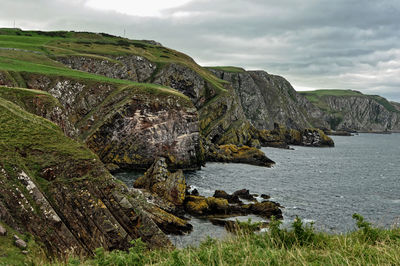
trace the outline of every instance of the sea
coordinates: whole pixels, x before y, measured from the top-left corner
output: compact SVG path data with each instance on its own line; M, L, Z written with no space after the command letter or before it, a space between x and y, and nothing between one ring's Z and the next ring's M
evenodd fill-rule
M400 134L360 134L353 136L332 136L336 146L332 148L319 148L294 146L290 149L262 148L265 154L277 163L272 168L268 168L243 164L219 163L209 163L199 171L185 172L187 184L198 190L201 195L212 196L218 188L230 193L244 188L257 195L265 194L270 195L272 200L280 203L283 207L283 226L289 227L295 218L299 217L306 223L312 223L316 230L332 233L344 233L355 230L355 221L351 218L354 213L360 214L376 226L387 228L400 225ZM192 233L181 236L170 236L173 243L179 247L184 247L189 245L196 246L208 237L221 238L229 236L223 227L213 225L207 220L188 217L194 228ZM129 172L124 172L115 175L129 186L141 173ZM259 217L252 215L248 216L231 218L243 221L262 221Z

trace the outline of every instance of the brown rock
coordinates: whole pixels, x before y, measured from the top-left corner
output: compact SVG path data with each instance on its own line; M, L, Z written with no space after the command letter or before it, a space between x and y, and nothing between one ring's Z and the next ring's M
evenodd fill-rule
M236 191L232 194L235 196L237 196L243 199L249 200L252 201L256 201L256 200L253 195L252 195L248 192L250 191L246 189L242 189L237 191Z
M257 215L259 215L266 218L271 218L269 217L274 216L277 218L282 218L282 212L277 205L273 202L267 201L265 201L261 203L255 203L251 205L250 204L250 208L251 212Z
M238 203L242 203L237 195L231 195L226 192L223 190L215 190L213 197L218 198L220 198L227 199L229 203L233 203L231 204Z
M186 185L185 178L181 169L174 173L170 173L167 168L168 166L165 158L158 158L142 177L139 178L135 181L134 186L136 188L141 188L146 189L153 193L154 193L176 205L182 205L184 201L186 192Z

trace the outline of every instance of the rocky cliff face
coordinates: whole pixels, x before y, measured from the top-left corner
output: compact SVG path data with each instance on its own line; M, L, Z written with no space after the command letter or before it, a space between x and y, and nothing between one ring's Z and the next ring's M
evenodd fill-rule
M93 58L80 56L61 57L57 59L64 64L72 68L92 73L101 74L109 77L125 79L141 82L149 82L170 87L179 91L188 97L199 111L200 119L200 131L205 138L217 144L224 144L228 143L239 144L251 144L252 139L250 129L250 125L246 118L238 97L230 84L219 81L206 70L197 65L190 58L189 62L194 65L180 63L156 64L144 57L135 55L126 55L128 56Z
M279 76L271 75L264 71L246 71L239 69L235 72L219 68L215 69L209 68L218 77L231 83L239 97L240 101L246 116L257 129L274 129L274 123L281 124L288 128L301 129L312 127L325 128L329 125L321 118L323 112L314 106L306 99L295 91L288 81Z
M39 110L35 113L51 120L61 126L64 130L66 135L86 142L89 147L98 154L104 163L115 165L111 168L118 167L140 169L146 169L153 163L155 156L163 156L169 159L170 168L197 169L203 163L204 159L200 145L200 132L197 111L188 99L178 93L162 88L153 87L145 88L138 86L119 86L108 82L100 83L65 77L56 77L45 75L23 73L22 76L28 88L48 92L48 98L51 94L56 99L58 105L46 112Z
M29 113L9 101L0 98L0 137L3 141L0 146L0 220L21 233L30 233L45 245L50 254L56 255L91 254L94 249L101 246L107 249L126 249L129 245L130 240L140 237L152 247L169 246L170 242L155 223L148 211L150 204L138 198L111 176L97 157L84 146L65 136L56 125L42 118Z
M373 95L365 95L355 91L344 91L340 92L336 91L317 91L304 93L304 95L313 100L315 105L321 108L326 114L324 118L330 125L332 129L336 130L351 131L368 132L399 131L400 129L400 111L396 108L396 104L392 104L382 97Z

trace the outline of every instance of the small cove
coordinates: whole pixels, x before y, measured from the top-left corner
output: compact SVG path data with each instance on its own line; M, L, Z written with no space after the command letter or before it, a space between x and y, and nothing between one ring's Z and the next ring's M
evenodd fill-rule
M305 221L314 221L316 229L331 232L346 232L354 229L354 222L351 217L354 212L361 214L368 220L379 226L389 227L400 222L400 134L383 135L377 134L362 134L351 137L333 136L336 148L315 148L294 146L294 150L288 150L269 148L262 148L266 155L275 161L276 165L272 169L242 164L209 163L200 171L184 173L188 184L197 189L203 195L211 197L216 189L222 189L229 193L242 188L249 189L251 193L270 195L272 200L280 203L284 208L284 224L289 224L297 215ZM172 241L178 246L195 245L209 236L219 238L228 235L222 227L214 226L209 221L193 218L191 222L195 229L190 235L180 236L171 236ZM115 176L125 182L130 186L138 174L126 173L120 173ZM240 220L246 220L250 217L240 217ZM251 220L256 221L257 217L253 216Z

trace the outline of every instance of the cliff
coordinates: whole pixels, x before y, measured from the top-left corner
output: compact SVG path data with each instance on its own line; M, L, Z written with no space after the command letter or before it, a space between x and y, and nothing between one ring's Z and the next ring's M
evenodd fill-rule
M365 95L357 91L345 90L318 90L314 91L301 92L306 98L326 114L321 117L327 121L333 130L346 131L371 132L400 131L400 112L397 103L391 103L384 98L376 95Z
M104 167L99 158L82 144L65 136L59 127L50 121L30 113L10 101L0 98L0 212L0 220L21 234L29 233L33 235L35 240L41 242L50 254L59 256L92 254L93 250L98 247L109 249L125 249L129 247L129 241L140 237L152 247L169 246L170 242L152 219L147 211L149 203L135 196L123 185L115 180ZM51 98L48 94L34 91L29 92L33 96L30 101L25 90L16 89L13 93L22 105L29 105L32 99L42 98Z
M303 129L312 127L323 128L327 128L328 124L321 118L323 115L322 111L309 102L306 98L296 92L288 81L282 77L269 74L264 71L245 71L244 69L232 67L210 67L209 69L218 77L231 83L240 99L240 103L248 120L258 129L273 129L275 123L280 124L290 129Z

